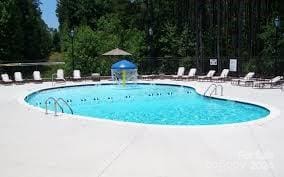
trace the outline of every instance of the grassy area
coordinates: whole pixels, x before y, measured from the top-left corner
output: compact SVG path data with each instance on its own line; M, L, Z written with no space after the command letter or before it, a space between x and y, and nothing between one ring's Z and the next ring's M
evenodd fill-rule
M61 61L59 62L63 61L63 57L62 53L56 52L52 52L49 57L49 62L58 62Z
M61 68L65 65L51 65L53 66L48 66L44 67L43 71L42 72L42 77L45 78L51 78L53 73L56 73L57 69ZM48 61L51 62L61 62L65 61L63 59L63 54L58 52L52 52L49 57Z

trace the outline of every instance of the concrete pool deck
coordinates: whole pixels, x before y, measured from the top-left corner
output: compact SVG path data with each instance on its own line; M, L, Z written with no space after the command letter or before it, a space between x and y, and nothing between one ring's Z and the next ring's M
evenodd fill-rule
M224 98L247 101L267 106L271 109L272 115L264 120L237 124L208 126L158 126L110 121L95 119L87 119L75 118L70 115L62 115L55 117L51 114L47 115L42 111L24 104L23 99L27 94L35 90L51 87L51 82L39 84L30 84L5 86L0 85L0 176L7 177L187 177L191 176L196 177L284 177L283 165L284 161L284 103L284 92L279 89L255 89L248 87L233 86L229 83L222 83L224 90ZM170 83L188 85L195 88L202 94L211 83L205 82L189 82L162 80L156 80L155 83ZM74 84L86 84L95 82L80 82ZM75 83L68 81L66 85L71 85Z

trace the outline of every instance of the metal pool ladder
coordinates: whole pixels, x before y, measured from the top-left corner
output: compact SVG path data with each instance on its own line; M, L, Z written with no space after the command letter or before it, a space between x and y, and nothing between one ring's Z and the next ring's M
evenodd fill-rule
M68 108L70 111L72 115L74 113L73 110L69 104L62 98L55 99L54 97L49 97L45 102L46 109L45 114L48 114L48 108L47 110L48 105L48 101L51 100L53 101L54 105L54 112L56 117L57 115L57 106L60 108L62 113L64 113L64 110L62 106L59 101L63 102Z
M218 88L220 88L221 94L222 97L223 95L223 90L224 90L222 85L218 84L219 85L215 84L211 84L206 90L203 95L206 96L207 92L209 92L210 88L214 87L212 88L214 89L210 92L209 96L212 96L213 92L215 96L216 95L217 95Z
M58 75L55 73L53 74L52 75L52 86L56 85L55 84L54 80L54 76Z

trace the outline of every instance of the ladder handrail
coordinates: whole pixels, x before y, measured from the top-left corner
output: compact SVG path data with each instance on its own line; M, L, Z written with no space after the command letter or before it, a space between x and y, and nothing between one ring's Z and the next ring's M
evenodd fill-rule
M55 83L54 80L54 76L58 74L57 73L54 73L52 74L52 86L56 85L54 84L53 83Z
M221 96L223 96L223 93L224 89L222 85L220 84L218 84L216 89L218 89L219 86L221 90Z
M211 91L209 95L210 95L211 97L214 92L216 96L217 94L217 87L215 86L213 90L212 89L212 93Z
M206 90L203 95L205 96L206 94L212 86L218 87L217 86L217 85L213 83L213 84L210 85Z
M72 114L74 114L73 110L69 104L62 98L58 98L57 101L58 105L60 100L64 102L67 107L68 107Z
M210 88L214 86L214 88L210 93L210 95L211 97L214 92L216 96L217 94L218 87L220 87L221 92L221 96L223 96L223 93L224 89L222 85L221 84L217 84L219 85L213 83L213 84L210 85L206 90L203 95L205 96L210 89Z
M54 97L49 97L45 102L46 108L46 112L44 113L48 114L47 104L49 100L53 100L54 102L54 107L55 115L57 115L57 104L59 106L63 114L63 112L64 112L62 107Z

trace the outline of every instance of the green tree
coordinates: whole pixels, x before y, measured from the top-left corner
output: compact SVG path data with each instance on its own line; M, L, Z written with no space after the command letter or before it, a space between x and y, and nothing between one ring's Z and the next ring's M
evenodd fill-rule
M273 23L269 22L266 26L264 26L263 32L258 35L259 38L263 44L263 47L260 53L260 61L256 61L256 64L259 72L263 74L268 75L272 73L277 69L278 69L277 63L276 63L279 58L279 49L283 42L283 37L279 38L276 34L276 29Z
M48 28L41 18L41 13L38 0L24 0L20 1L14 0L2 0L0 3L0 12L1 10L0 19L0 59L7 61L17 61L36 60L40 60L45 59L49 55L51 44L51 36Z
M52 51L55 52L59 52L61 51L61 47L60 42L61 42L60 37L60 35L57 29L50 29L50 30L52 34Z
M17 60L22 58L23 54L23 49L24 45L23 40L24 38L23 33L23 29L21 25L21 18L20 14L21 12L15 0L5 0L0 2L0 56L0 60L6 61Z
M88 26L81 26L75 29L74 52L74 56L76 68L82 70L83 74L94 72L99 72L103 75L110 75L110 67L113 61L106 57L102 56L102 54L108 51L117 47L122 48L134 54L135 61L138 62L141 57L141 53L144 49L144 33L136 29L123 29L120 22L119 17L113 14L109 14L100 18L97 23L97 30L93 30ZM66 32L63 38L63 42L66 50L65 51L66 70L70 73L72 72L72 54L71 39L67 32Z
M68 29L76 28L77 27L81 25L85 25L89 26L93 29L96 27L97 21L100 17L104 15L108 12L110 12L111 5L111 1L109 0L95 0L97 1L91 0L58 0L56 14L57 12L58 20L59 18L60 27L62 27L66 25Z

